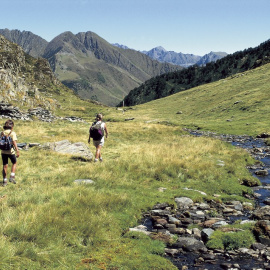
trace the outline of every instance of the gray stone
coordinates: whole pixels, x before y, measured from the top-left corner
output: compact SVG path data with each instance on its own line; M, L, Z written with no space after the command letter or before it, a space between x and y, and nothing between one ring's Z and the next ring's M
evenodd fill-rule
M268 171L266 170L259 170L254 172L256 173L254 174L261 176L267 176L268 175Z
M252 215L252 219L266 220L270 220L270 206L267 205L267 206L262 207L255 210Z
M171 256L177 255L179 252L179 250L177 249L171 249L165 248L165 253Z
M198 207L199 209L204 210L209 210L210 208L210 206L208 204L204 203L200 203Z
M180 198L175 198L175 201L177 205L177 207L181 209L182 208L188 208L193 205L193 200L189 199L191 198L185 197L178 197Z
M169 220L168 218L169 223L177 225L180 225L181 223L181 221L180 220L175 218L176 217L169 216Z
M192 252L206 252L207 250L207 249L202 241L200 241L192 237L179 237L176 243L174 244L179 248L181 248L187 251Z
M147 231L147 227L143 225L139 225L139 226L133 228L129 228L129 231L137 232L142 233L148 235L152 234L150 233L152 232Z
M243 206L241 202L239 201L231 201L230 203L232 204L234 209L239 211L243 211Z
M171 212L167 210L157 209L155 210L151 210L151 214L154 215L164 216L168 216L170 213Z
M207 242L212 234L213 234L214 230L210 228L205 228L207 229L203 229L201 232L201 237L204 242Z
M209 260L207 261L211 260L215 260L215 255L214 254L206 253L207 254L202 254L202 258L205 260Z
M197 228L193 228L192 230L192 234L196 237L194 238L201 239L201 231Z
M80 184L94 184L95 182L93 180L89 179L78 179L73 181L75 182L73 183Z
M260 243L253 243L252 246L253 249L256 250L261 250L266 249L266 246Z
M75 157L80 158L84 160L89 161L93 159L93 155L88 146L82 142L80 142L72 143L67 140L63 140L63 141L48 143L46 143L40 147L47 150L51 150L62 154L69 154Z
M29 143L29 147L32 148L33 147L40 146L40 143Z
M215 223L214 223L212 227L214 228L218 228L222 226L228 225L228 223L224 221L219 221Z

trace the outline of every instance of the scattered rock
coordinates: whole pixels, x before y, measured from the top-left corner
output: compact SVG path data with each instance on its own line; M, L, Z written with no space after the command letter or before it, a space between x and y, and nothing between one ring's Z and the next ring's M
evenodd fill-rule
M261 207L256 209L253 213L251 218L253 219L262 220L270 220L270 206L266 205L268 206Z
M40 147L47 150L51 150L62 154L69 154L77 158L81 158L82 160L89 161L93 159L93 155L88 146L82 142L72 143L67 140L63 140L63 141L49 143L49 142L42 145Z
M179 248L181 248L186 251L193 252L206 252L207 250L207 249L202 241L200 241L192 237L179 237L177 241L173 246Z
M139 225L139 226L133 228L129 228L129 231L139 232L144 234L149 235L152 233L148 231L147 232L147 227L143 225Z
M257 134L257 138L269 138L270 136L270 134L266 133L262 133L258 135Z
M89 179L78 179L73 181L75 182L73 183L80 184L94 184L95 182L93 180Z
M261 176L267 176L268 174L268 170L264 170L266 169L262 170L255 171L255 174Z
M175 202L177 203L177 207L181 209L182 208L188 208L193 205L193 201L189 198L187 197L178 197L180 198L175 198Z
M136 118L129 118L125 119L125 121L131 121L135 119Z
M229 224L225 221L219 221L215 223L212 225L212 228L217 228L228 225Z
M210 228L206 228L207 229L203 229L201 232L201 236L203 241L206 242L208 241L212 234L213 234L214 230Z

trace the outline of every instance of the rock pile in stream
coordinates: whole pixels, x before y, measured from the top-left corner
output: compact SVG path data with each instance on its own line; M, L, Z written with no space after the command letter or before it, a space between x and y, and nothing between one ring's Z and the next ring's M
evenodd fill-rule
M184 197L175 198L176 206L170 205L166 203L161 203L154 206L153 209L144 214L144 224L134 228L130 228L130 231L135 231L147 234L153 238L162 240L167 243L167 247L165 251L166 255L177 261L180 268L184 266L188 269L270 269L270 239L270 214L270 206L262 207L254 210L251 203L242 203L239 201L232 201L225 203L218 203L214 201L206 203L194 203L190 198ZM258 233L267 236L262 238L264 241L254 243L251 247L240 248L236 250L220 250L207 248L206 244L213 232L218 229L227 232L234 233L240 229L223 226L232 223L232 219L242 219L241 223L254 223ZM241 260L238 259L242 256L248 257L257 267L246 268L246 265L241 265ZM178 258L192 256L192 261L188 263ZM214 268L202 267L206 264L213 265ZM253 219L247 219L248 215ZM237 260L237 264L232 262Z

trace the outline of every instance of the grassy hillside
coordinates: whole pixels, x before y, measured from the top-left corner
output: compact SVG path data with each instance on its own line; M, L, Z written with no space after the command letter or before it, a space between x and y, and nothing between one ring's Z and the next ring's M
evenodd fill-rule
M165 63L160 63L152 59L144 54L134 50L125 50L112 45L93 32L89 31L85 33L79 33L75 35L70 32L66 32L61 34L52 40L47 46L43 57L49 60L50 64L58 79L71 89L82 98L96 100L105 104L112 106L116 105L132 89L136 87L146 80L154 76L159 75L164 73L181 69L181 67Z
M264 132L270 131L269 113L270 103L270 64L266 64L258 68L223 79L213 83L207 84L182 92L138 106L133 107L133 110L127 110L125 116L130 118L159 121L167 121L170 123L194 129L200 128L201 129L215 131L220 133L239 134L246 134L255 135Z

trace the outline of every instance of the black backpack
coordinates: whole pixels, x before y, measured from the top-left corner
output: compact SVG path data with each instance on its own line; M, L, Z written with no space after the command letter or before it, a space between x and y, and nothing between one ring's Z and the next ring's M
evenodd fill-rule
M101 140L104 135L104 131L101 126L102 122L94 122L90 128L89 133L90 131L90 137L94 140L98 141Z
M7 135L6 135L2 132L1 131L0 144L0 150L11 150L13 146L13 141L11 137L10 136L10 135L12 131Z

